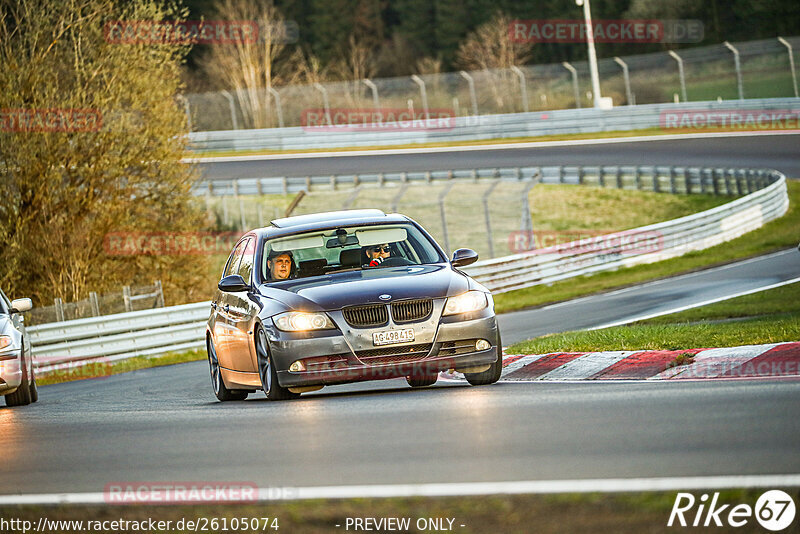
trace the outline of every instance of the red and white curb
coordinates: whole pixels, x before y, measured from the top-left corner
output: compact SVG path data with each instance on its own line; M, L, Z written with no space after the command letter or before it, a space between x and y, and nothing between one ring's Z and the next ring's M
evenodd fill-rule
M554 353L539 355L505 355L501 381L641 380L709 379L724 378L755 378L800 376L800 342L793 342L723 348L678 350L582 352ZM443 378L462 378L461 373L443 374ZM691 358L691 363L677 365L680 355L686 361Z

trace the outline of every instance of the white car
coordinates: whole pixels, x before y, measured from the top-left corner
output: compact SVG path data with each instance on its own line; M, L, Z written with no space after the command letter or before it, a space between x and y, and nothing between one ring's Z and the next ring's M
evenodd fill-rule
M10 301L0 289L0 395L4 395L7 406L16 406L27 405L38 400L38 393L35 379L30 341L26 335L21 313L32 309L32 301L26 297Z

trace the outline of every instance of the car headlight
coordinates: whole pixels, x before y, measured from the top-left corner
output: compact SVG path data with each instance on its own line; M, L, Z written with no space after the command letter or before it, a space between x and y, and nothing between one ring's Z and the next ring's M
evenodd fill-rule
M448 298L445 307L443 315L452 315L477 311L485 308L488 304L486 294L477 290L472 290L457 296Z
M286 312L277 315L272 318L277 328L283 331L301 331L331 329L336 327L325 313L290 312Z
M1 337L0 335L0 351L2 351L13 343L13 341L11 337L6 335L2 335Z

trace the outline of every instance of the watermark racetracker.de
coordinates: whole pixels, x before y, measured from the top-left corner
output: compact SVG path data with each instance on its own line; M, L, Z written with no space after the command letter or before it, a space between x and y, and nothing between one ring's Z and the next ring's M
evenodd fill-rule
M683 19L672 20L654 19L623 19L621 20L592 20L592 31L594 41L600 43L697 43L702 41L704 36L704 26L701 20ZM515 20L509 23L508 32L510 41L516 43L582 43L587 41L588 27L583 19L542 19L538 20Z
M103 245L104 252L108 255L113 256L158 255L198 255L229 254L233 247L241 236L241 232L128 232L121 231L108 233L104 236Z
M510 232L508 240L509 250L516 254L529 253L535 251L542 253L550 253L562 255L576 255L592 253L613 253L623 255L637 255L661 251L664 247L664 237L661 232L650 230L633 230L617 232L594 230L546 231L533 230Z
M105 40L111 44L140 45L187 45L191 44L212 45L251 44L267 41L285 43L293 43L298 40L299 32L297 23L293 21L284 21L268 24L245 20L241 21L208 20L204 21L164 21L142 20L118 20L107 22L103 27Z
M6 108L0 109L0 132L35 132L39 133L48 132L74 133L79 132L98 132L103 126L103 115L100 110L89 108L53 108Z
M721 129L762 130L794 130L800 128L800 110L721 110L679 110L661 111L659 119L659 124L662 129L671 130L708 130Z
M301 125L305 131L328 131L335 132L425 130L449 131L456 127L456 117L453 109L443 108L433 108L425 110L416 110L401 108L309 108L302 111L301 118Z

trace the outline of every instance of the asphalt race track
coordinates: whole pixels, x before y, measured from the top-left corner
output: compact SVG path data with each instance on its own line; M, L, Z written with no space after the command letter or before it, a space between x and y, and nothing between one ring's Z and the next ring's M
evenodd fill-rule
M399 380L327 388L291 402L268 402L260 391L244 402L220 403L214 399L206 362L198 362L40 388L40 402L23 408L0 408L0 495L103 491L106 484L139 481L237 481L254 483L263 488L335 485L731 475L800 473L800 379L765 380L585 383L502 383L481 387L449 382L415 391ZM793 249L766 257L535 310L502 315L501 324L505 344L542 333L597 326L711 300L800 277L800 253ZM590 152L527 154L528 164L544 164L543 159L575 156L594 163L669 159L689 164L707 149L706 165L727 159L729 165L766 166L800 175L797 136L782 136L754 141L654 144L598 148L595 160ZM527 155L497 151L486 157L502 159L504 165L518 165ZM459 154L457 160L465 166L479 162L479 156ZM379 158L365 157L364 166L381 165ZM403 156L412 165L425 165L427 161ZM488 159L479 166L496 166L499 160ZM769 153L779 158L771 165ZM268 174L289 174L285 169Z
M783 134L667 140L654 139L608 144L599 143L569 146L550 146L534 148L511 148L499 150L469 150L459 147L457 151L408 154L323 157L318 156L284 159L198 163L205 179L272 177L387 172L554 165L674 165L767 168L776 169L793 178L800 177L800 134Z

